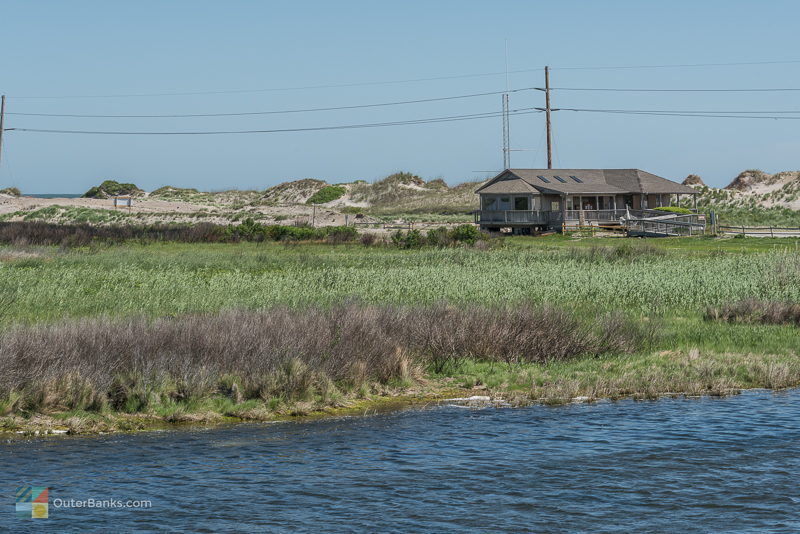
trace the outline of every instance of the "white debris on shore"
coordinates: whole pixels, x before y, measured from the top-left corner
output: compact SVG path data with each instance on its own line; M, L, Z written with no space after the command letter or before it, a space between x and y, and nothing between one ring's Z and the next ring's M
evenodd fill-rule
M503 399L499 398L492 399L490 396L469 396L471 397L453 398L443 400L449 406L455 407L472 408L501 407L507 407L511 406L508 402Z

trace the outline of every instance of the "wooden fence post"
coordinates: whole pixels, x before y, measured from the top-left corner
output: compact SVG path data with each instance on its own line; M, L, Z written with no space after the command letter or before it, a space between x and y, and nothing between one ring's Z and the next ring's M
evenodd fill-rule
M771 225L770 227L770 233L771 237L774 237L773 227Z

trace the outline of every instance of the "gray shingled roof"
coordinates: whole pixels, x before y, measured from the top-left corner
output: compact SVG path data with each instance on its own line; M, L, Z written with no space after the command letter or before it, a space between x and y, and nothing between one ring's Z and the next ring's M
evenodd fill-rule
M607 194L644 193L697 194L694 189L638 169L507 169L478 189L475 193L515 193L532 192L524 188L523 183L542 193L551 194ZM556 176L562 177L563 182L558 180ZM573 180L573 176L581 181Z
M486 193L497 193L501 194L518 193L537 193L538 191L522 178L511 175L505 175L498 180L484 187L481 192Z

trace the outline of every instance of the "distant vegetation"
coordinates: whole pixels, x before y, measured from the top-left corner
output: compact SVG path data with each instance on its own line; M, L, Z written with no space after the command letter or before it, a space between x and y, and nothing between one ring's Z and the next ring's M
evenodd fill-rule
M247 218L241 225L217 225L209 223L158 225L135 225L59 224L40 222L0 222L0 244L16 244L73 247L87 246L93 243L121 243L133 241L141 243L164 242L199 243L222 243L244 241L324 241L335 244L355 241L359 234L355 228L331 226L314 228L306 226L265 225ZM97 210L84 209L91 215Z
M363 210L375 216L390 215L402 216L418 214L433 215L465 215L476 207L477 201L474 191L481 182L466 182L450 188L443 180L437 179L427 182L418 176L407 172L399 172L391 175L372 184L354 184L351 188L351 199L356 202L368 203L370 207Z
M250 190L229 190L213 192L208 192L200 191L194 188L182 188L171 186L165 186L155 190L150 193L149 198L170 201L193 203L201 205L216 206L223 208L238 209L247 204L257 201L261 195L259 192Z
M462 245L475 245L488 239L487 235L481 232L473 225L461 225L450 229L443 227L431 229L423 233L417 230L395 232L388 240L383 236L370 233L361 234L352 226L335 226L313 227L308 226L268 225L247 218L239 225L217 225L208 223L156 225L118 224L88 224L97 221L87 221L82 224L56 224L32 220L28 222L0 222L0 244L75 247L85 246L95 243L114 243L135 242L142 243L165 242L194 243L224 243L244 241L322 241L333 244L351 243L359 240L364 245L394 246L404 249L428 247L448 247ZM96 210L76 207L90 215L95 214Z
M480 240L484 240L488 239L486 234L480 232L474 225L468 224L464 224L451 229L443 227L429 230L424 235L420 230L400 231L394 232L391 236L391 242L400 248L407 249L422 248L423 246L444 247L452 246L460 244L474 245Z
M3 194L12 196L17 197L21 196L21 192L18 188L14 187L7 187L9 188L0 189L0 194Z
M137 196L142 194L145 192L133 183L122 183L112 180L106 180L99 185L91 188L82 196L86 198L95 198L104 199L116 196Z
M690 209L674 206L669 207L660 207L654 208L654 210L680 214L689 214L694 213Z
M800 228L800 211L782 207L763 208L763 207L740 208L732 207L718 207L708 206L707 210L714 209L720 223L724 225L766 226Z
M306 202L306 204L322 204L336 200L342 197L346 192L346 187L339 185L329 185L323 187L314 193Z

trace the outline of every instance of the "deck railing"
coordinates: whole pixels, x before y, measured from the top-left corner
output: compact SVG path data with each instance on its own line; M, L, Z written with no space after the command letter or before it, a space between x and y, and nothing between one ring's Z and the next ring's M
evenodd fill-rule
M558 223L562 222L562 212L546 210L479 210L475 212L475 224L499 223L520 224L537 224ZM587 223L595 222L620 224L620 219L627 217L638 218L664 217L675 218L675 214L667 212L649 209L618 209L586 210L565 210L563 216L565 221L583 221ZM698 217L694 214L677 216L679 221L684 217ZM695 218L689 222L697 222Z
M582 216L584 221L602 221L606 222L611 221L618 221L620 217L624 217L626 214L626 209L605 209L601 210L566 210L566 221L580 221Z
M670 218L629 219L624 222L629 235L658 236L680 236L703 235L705 232L705 224L699 220L697 215L687 215L683 216Z
M543 224L548 223L551 219L551 211L527 210L480 210L475 212L475 224L496 223L523 224Z

